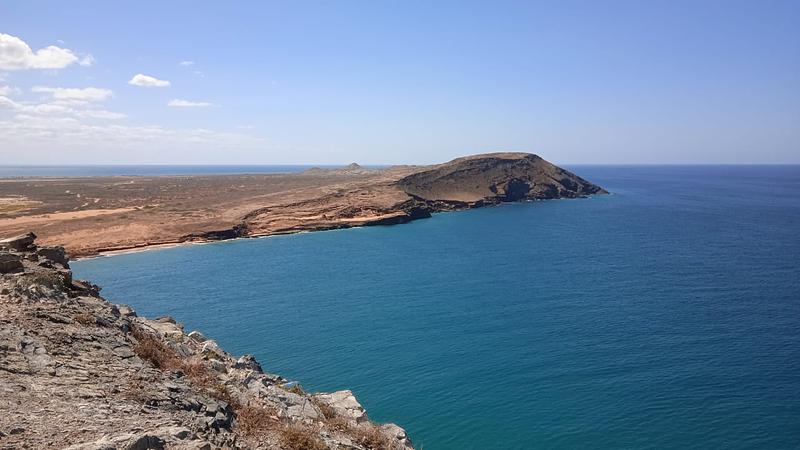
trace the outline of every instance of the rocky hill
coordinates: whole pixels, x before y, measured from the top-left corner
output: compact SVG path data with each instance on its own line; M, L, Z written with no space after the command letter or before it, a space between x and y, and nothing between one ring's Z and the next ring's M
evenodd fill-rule
M430 205L433 210L438 204L447 203L466 206L475 206L525 200L538 200L560 198L572 198L596 194L606 194L605 190L564 169L558 167L536 155L527 153L492 153L461 158L414 173L399 180L396 184L412 197Z
M412 449L411 443L404 430L393 424L380 425L371 422L351 391L310 394L295 383L264 371L258 361L250 355L234 357L197 331L187 332L173 318L163 317L152 320L140 317L128 306L109 303L99 295L100 288L90 283L73 279L63 247L37 247L32 233L0 241L0 449L66 448L87 450L196 449L284 449L288 450L355 449Z

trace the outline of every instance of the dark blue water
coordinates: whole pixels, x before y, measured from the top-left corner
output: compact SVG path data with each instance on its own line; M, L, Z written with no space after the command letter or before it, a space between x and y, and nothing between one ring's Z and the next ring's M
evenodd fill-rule
M576 167L578 173L608 188L614 195L584 199L518 204L440 215L410 224L244 240L87 260L73 264L78 275L102 284L107 298L131 304L147 316L169 314L213 337L233 353L255 353L267 369L301 381L310 390L353 389L374 419L401 423L423 449L624 448L798 448L800 436L800 167L696 167Z
M0 165L0 177L46 176L51 177L98 176L132 176L181 175L239 174L272 173L289 173L300 172L313 167L327 168L342 167L340 166L281 165Z

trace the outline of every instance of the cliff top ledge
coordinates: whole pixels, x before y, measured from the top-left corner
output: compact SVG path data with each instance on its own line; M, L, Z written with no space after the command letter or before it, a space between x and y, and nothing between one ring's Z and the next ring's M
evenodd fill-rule
M0 240L0 425L0 448L67 448L72 450L145 449L313 449L412 449L411 442L402 428L393 424L375 425L350 391L311 394L278 375L267 373L251 354L235 358L198 331L186 332L181 324L168 316L151 320L137 316L132 307L110 303L99 295L100 288L88 282L74 279L63 247L37 247L33 232Z

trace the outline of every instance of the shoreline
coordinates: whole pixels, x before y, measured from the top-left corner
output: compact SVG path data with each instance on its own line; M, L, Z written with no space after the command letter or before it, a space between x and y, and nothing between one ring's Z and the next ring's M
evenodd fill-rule
M100 250L93 254L70 256L70 261L79 261L104 257L111 257L115 256L176 248L187 246L215 244L219 243L243 240L268 238L273 237L322 232L342 231L346 230L379 226L384 226L388 227L407 224L411 222L426 218L431 218L436 215L450 213L455 213L484 208L497 208L513 204L521 204L560 200L586 200L594 197L598 194L593 194L582 197L574 198L534 199L514 202L479 204L457 209L448 210L432 211L429 217L413 218L404 222L388 224L373 224L367 223L348 226L311 229L294 230L239 236L227 238L202 240L182 240L171 242L139 245L109 250ZM603 195L614 195L610 192Z
M43 244L62 245L75 260L217 241L370 226L403 224L439 213L517 202L582 197L607 193L604 189L535 155L526 153L492 153L469 156L432 166L399 166L383 169L365 169L355 164L339 169L319 169L290 174L121 177L100 177L48 180L30 179L0 184L0 211L8 211L0 221L0 235L12 236L29 231L35 232ZM27 208L19 211L17 199L25 199Z

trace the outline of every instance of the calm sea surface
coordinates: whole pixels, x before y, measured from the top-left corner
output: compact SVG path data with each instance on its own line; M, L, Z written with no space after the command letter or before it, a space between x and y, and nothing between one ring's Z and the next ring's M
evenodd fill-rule
M302 382L308 390L352 389L376 421L394 421L407 428L419 449L628 448L745 448L784 449L800 447L800 166L724 166L580 167L573 170L615 193L609 196L511 205L444 214L409 224L224 242L87 260L73 263L77 276L102 284L107 299L132 305L145 316L172 315L191 329L198 329L235 354L254 353L268 370Z

